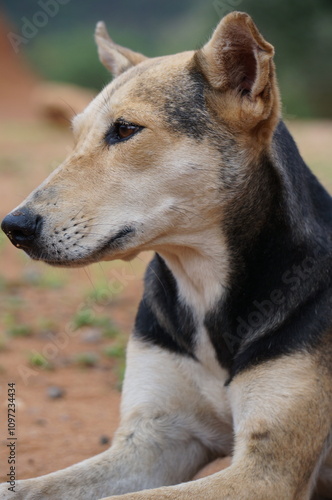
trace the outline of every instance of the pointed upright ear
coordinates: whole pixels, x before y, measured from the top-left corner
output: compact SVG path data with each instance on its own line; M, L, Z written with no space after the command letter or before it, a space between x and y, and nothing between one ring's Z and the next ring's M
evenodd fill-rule
M96 26L95 35L95 39L98 49L99 58L103 65L116 77L131 67L132 67L147 59L148 58L141 54L120 46L113 42L109 36L104 22L98 22Z
M228 96L227 106L231 108L230 113L241 121L245 127L254 126L260 121L268 118L272 112L279 114L279 97L277 85L275 79L275 73L273 60L274 50L273 46L264 40L249 15L239 12L232 12L222 19L209 42L197 54L198 61L205 76L213 89L218 90Z

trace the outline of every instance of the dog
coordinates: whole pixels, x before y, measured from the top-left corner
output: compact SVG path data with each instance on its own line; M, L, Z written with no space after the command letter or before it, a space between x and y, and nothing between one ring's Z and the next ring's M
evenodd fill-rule
M102 22L97 24L96 37L100 58L115 78L72 123L76 144L72 153L29 197L2 221L2 228L14 245L24 250L30 257L57 266L84 266L97 261L120 259L130 260L143 250L155 250L155 255L146 272L144 293L127 350L127 363L121 407L121 423L109 450L69 468L37 478L17 482L15 495L8 491L8 484L1 485L1 498L18 500L65 499L94 500L101 498L175 500L307 500L319 494L332 499L332 199L304 163L280 115L280 102L273 60L274 48L264 39L247 13L233 12L223 18L207 44L200 50L150 59L112 42ZM197 471L216 457L232 455L231 466L206 478L190 481Z

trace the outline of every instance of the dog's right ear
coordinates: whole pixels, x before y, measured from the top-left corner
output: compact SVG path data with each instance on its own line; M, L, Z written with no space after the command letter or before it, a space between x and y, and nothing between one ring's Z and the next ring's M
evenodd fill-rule
M148 58L141 54L120 46L113 42L109 36L104 22L98 22L96 26L95 35L95 39L98 49L99 58L103 65L116 77L131 67L132 67L147 59Z
M269 126L271 134L279 116L279 97L273 61L274 49L262 36L248 14L237 12L232 12L222 19L209 42L196 55L199 65L207 80L215 91L216 98L214 104L215 109L229 122L242 129L253 130L257 125L264 124L265 129Z

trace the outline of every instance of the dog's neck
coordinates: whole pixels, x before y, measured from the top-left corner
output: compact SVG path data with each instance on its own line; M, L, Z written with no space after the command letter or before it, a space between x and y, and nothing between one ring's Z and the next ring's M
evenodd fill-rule
M203 317L222 297L227 286L228 278L229 261L227 249L221 233L220 228L209 228L202 231L193 238L184 239L181 245L168 245L157 250L159 255L163 258L176 280L180 299L194 311L197 316Z

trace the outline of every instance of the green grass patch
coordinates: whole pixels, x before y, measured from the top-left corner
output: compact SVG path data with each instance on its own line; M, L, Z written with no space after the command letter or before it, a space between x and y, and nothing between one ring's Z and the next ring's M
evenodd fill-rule
M94 367L98 364L99 360L99 356L96 353L92 352L85 352L81 353L75 354L74 361L78 366L85 368L89 368Z
M121 333L121 332L111 321L109 325L107 325L103 326L102 330L102 334L104 337L108 339L112 339L117 337L122 334Z
M126 346L124 342L118 342L118 343L106 347L103 351L106 356L114 360L115 362L113 370L117 377L117 389L121 392L123 383L125 371L126 361Z
M38 318L37 327L39 331L51 331L53 332L58 331L59 327L57 323L52 319L43 317L39 317L41 318Z
M31 366L41 368L46 370L50 370L53 369L53 365L40 353L36 351L34 351L28 354L28 361Z
M86 326L97 326L96 323L96 316L93 310L91 309L85 308L78 311L77 311L72 320L73 326L75 330Z
M72 322L75 330L79 329L83 327L95 327L100 328L103 336L107 338L114 338L121 333L118 328L114 324L111 319L105 316L98 315L90 308L85 308L78 311L74 316Z
M103 284L95 285L93 290L88 294L87 298L91 300L95 303L99 305L107 305L111 300L113 295L114 295L108 287Z
M121 344L116 344L111 346L107 346L104 350L104 354L109 357L112 358L121 359L125 359L126 352L126 348L125 345Z
M32 335L33 329L31 325L25 323L21 323L13 314L8 312L4 316L4 322L5 330L8 336L13 337L26 337Z
M126 365L125 360L121 360L121 362L118 362L116 365L114 370L116 374L118 380L117 385L117 389L121 392L122 390L125 373L125 371Z
M33 330L31 326L27 324L18 324L10 327L6 330L9 336L14 337L24 337L31 336L33 332Z

